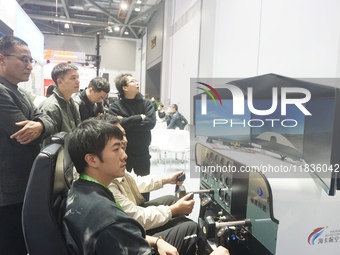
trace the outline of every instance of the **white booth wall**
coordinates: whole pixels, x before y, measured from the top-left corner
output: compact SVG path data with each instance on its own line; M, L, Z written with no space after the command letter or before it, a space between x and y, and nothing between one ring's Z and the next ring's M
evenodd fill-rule
M161 101L164 102L166 107L172 104L177 104L180 112L189 120L190 108L190 78L198 76L199 43L200 33L200 1L190 1L192 0L178 1L167 1L165 6L164 35L162 70L163 70L162 75Z
M177 0L166 2L165 9L164 42L162 74L162 90L161 101L166 102L177 103L181 112L188 118L190 113L190 78L244 78L269 73L273 73L294 78L332 78L339 77L339 58L340 2L336 0L237 0Z
M323 1L317 0L248 0L234 1L230 0L224 1L218 0L216 8L216 22L214 44L214 67L213 76L228 77L243 77L259 75L267 73L274 73L292 77L324 77L331 78L338 77L339 36L340 26L340 2L335 0L327 0Z

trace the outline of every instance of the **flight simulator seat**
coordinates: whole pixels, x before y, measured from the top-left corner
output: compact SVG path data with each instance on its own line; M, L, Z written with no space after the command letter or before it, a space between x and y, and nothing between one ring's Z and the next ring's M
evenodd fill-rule
M64 200L72 182L72 176L64 170L73 169L73 164L63 146L63 136L58 143L53 143L45 147L38 155L33 164L28 183L24 200L22 218L24 236L29 255L68 255L65 241L62 233L60 211L65 201Z

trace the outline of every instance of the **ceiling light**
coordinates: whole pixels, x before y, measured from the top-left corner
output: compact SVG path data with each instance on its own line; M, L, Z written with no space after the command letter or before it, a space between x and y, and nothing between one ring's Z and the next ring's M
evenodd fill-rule
M137 6L134 10L137 12L141 11L140 10L139 6L138 8Z
M67 23L65 23L64 28L66 29L70 29L70 25Z
M119 31L121 29L117 26L115 26L114 29L115 31Z
M127 31L125 31L124 34L127 35L130 33Z
M126 3L121 3L120 8L123 10L127 10L128 6Z
M141 4L143 2L141 0L137 0L136 3L137 4Z

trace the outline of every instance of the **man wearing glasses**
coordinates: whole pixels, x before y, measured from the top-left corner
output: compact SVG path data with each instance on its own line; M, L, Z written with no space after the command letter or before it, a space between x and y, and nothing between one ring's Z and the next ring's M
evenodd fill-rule
M141 176L150 175L150 159L149 146L151 142L151 134L150 130L154 128L156 122L156 118L153 103L149 100L144 99L143 95L139 91L139 83L135 80L131 74L121 74L115 78L115 84L121 99L112 103L109 109L109 113L118 117L121 121L120 123L126 131L126 136L129 142L126 151L128 157L126 161L127 165L126 166L127 171L131 172L132 168L136 174ZM143 193L144 196L147 202L149 199L149 193Z
M23 236L21 222L21 214L24 196L31 168L34 160L40 150L40 145L41 139L51 134L53 129L52 121L48 116L41 113L34 105L25 92L18 88L18 83L28 81L35 62L31 56L31 53L26 42L14 36L3 36L0 40L0 146L0 254L10 254L26 255L27 253Z

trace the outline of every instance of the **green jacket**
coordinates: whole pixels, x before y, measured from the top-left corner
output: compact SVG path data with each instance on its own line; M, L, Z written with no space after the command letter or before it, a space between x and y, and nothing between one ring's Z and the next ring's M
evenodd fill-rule
M44 101L42 103L39 107L40 110L50 116L53 121L54 130L52 135L59 132L70 132L74 130L81 121L79 111L77 106L71 97L69 104L59 90L57 88L53 90L53 94ZM44 140L43 147L49 144L51 140L51 136Z

